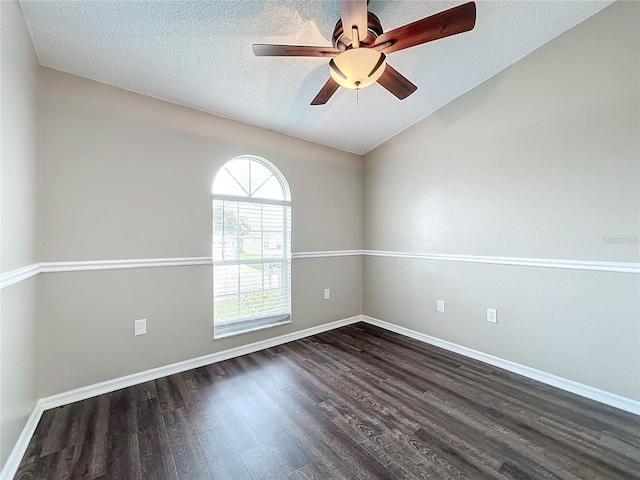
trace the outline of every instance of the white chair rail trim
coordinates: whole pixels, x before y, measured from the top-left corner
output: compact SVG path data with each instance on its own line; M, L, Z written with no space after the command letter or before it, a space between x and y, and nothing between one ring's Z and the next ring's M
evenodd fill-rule
M363 254L368 256L387 257L459 262L489 264L533 267L580 270L613 272L618 273L631 273L640 274L640 263L559 259L512 257L484 256L470 255L442 254L415 253L395 251L363 250Z
M366 256L417 259L436 261L446 261L515 266L595 271L634 274L640 274L640 263L600 261L488 256L419 253L375 250L337 250L333 251L321 251L297 252L292 254L292 260L303 259L354 256ZM0 289L8 287L40 273L109 270L116 269L163 267L209 265L213 264L212 257L179 257L171 258L131 259L84 261L44 262L35 264L4 273L0 277Z
M7 272L0 275L0 290L10 286L20 282L28 279L40 273L40 264L34 264L25 267Z

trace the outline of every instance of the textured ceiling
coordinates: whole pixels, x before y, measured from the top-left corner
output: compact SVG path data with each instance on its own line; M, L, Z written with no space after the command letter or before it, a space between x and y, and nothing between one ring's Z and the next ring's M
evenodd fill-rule
M252 43L270 43L330 45L333 28L339 17L338 1L121 1L23 1L21 5L42 65L90 79L347 151L363 154L415 123L611 3L607 1L477 1L477 23L473 31L390 54L388 62L418 86L418 91L401 102L377 84L360 91L357 106L355 91L341 88L325 106L310 107L310 103L329 76L327 58L256 58L251 51ZM463 3L448 1L372 1L368 8L379 17L386 31Z

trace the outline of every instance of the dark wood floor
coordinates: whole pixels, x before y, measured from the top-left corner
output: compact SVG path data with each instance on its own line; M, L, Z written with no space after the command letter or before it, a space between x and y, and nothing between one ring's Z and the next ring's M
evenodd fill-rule
M460 479L499 478L625 479L640 478L640 425L638 417L431 346L368 325L357 324L245 356L156 380L48 411L44 413L15 478L24 479L88 478L93 479L322 479L399 478Z

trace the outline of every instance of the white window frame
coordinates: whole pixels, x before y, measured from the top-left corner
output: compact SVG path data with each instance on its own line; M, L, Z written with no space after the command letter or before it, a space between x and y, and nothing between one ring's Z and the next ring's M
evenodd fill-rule
M228 195L212 193L213 205L216 201L220 201L238 205L242 203L283 207L283 222L285 226L283 230L283 247L282 257L251 259L237 259L227 260L213 260L214 284L215 293L215 274L216 266L266 263L282 263L282 272L281 276L282 288L286 290L287 312L274 315L263 315L232 318L224 321L216 321L214 313L214 339L218 339L281 325L291 323L291 199L289 186L285 177L275 165L261 157L250 155L242 155L232 159L221 167L217 174L230 162L241 159L257 162L268 168L279 182L282 188L284 200L276 200L257 197ZM267 291L263 288L255 292ZM216 300L214 292L214 305ZM215 230L215 221L213 226Z

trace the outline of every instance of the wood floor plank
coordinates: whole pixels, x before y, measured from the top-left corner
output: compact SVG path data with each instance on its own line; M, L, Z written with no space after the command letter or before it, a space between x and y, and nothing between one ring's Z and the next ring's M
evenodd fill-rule
M394 404L381 402L379 386L369 388L354 375L355 371L352 367L350 371L343 373L339 376L334 375L322 365L310 360L303 361L294 363L300 368L300 373L306 375L309 381L330 390L334 401L340 401L356 409L364 410L374 415L377 419L391 427L397 428L403 426L405 431L414 431L420 426L410 416L402 415Z
M634 438L630 440L634 443L626 443L626 437L622 439L611 433L603 430L600 440L599 445L606 448L616 451L619 455L624 455L631 460L636 460L640 459L640 447L637 442L633 442Z
M69 445L75 446L75 455L72 476L76 476L89 475L91 459L91 447L95 439L95 431L98 415L98 410L100 403L100 398L95 397L83 402L76 402L80 408L74 414L73 422L70 434Z
M173 457L175 464L178 476L182 480L198 480L211 477L205 458L203 450L195 428L191 422L185 409L181 408L164 414L165 423Z
M138 407L138 446L140 454L140 460L142 476L144 479L153 478L161 479L168 478L178 478L173 457L167 437L167 431L164 423L164 419L158 399L154 398L140 403Z
M203 447L204 455L213 478L226 479L251 480L251 476L245 465L237 452L224 428L220 426L198 434Z
M155 380L157 396L159 400L159 405L162 411L165 412L171 411L185 406L184 401L177 386L177 375L170 375L172 376L165 377Z
M189 371L176 375L176 384L184 403L186 409L192 422L195 427L197 432L203 432L221 424L221 422L215 409L214 401L203 394L206 390L201 382L208 381L194 371Z
M365 448L373 454L375 458L388 468L392 473L394 478L419 478L433 480L452 478L450 475L444 475L441 468L427 460L420 454L416 456L417 450L409 446L404 445L399 448L390 449L383 449L380 444L368 441Z
M135 400L139 403L139 402L153 398L157 398L157 387L155 381L150 381L135 385L132 387Z
M241 454L241 458L249 471L253 480L288 480L288 477L280 467L264 444L260 444L255 447Z
M159 445L159 450L160 454L164 460L165 472L165 478L168 480L178 479L177 469L175 463L172 451L164 417L161 413L161 410L157 403L152 403L151 406L154 413L155 427L157 430ZM140 442L141 435L139 432L138 437Z
M323 442L331 448L342 460L346 464L350 466L355 473L355 478L390 478L390 471L377 460L359 444L347 434L339 428L315 406L307 402L304 396L290 389L285 389L276 393L289 406L291 411L297 411L301 422L305 417L315 419L314 425L322 434Z
M32 464L36 462L41 455L42 449L49 433L57 409L52 409L44 412L37 426L33 436L29 443L22 460L22 463L27 464Z
M17 480L39 480L52 478L58 480L65 480L71 478L71 462L75 454L75 447L73 445L44 456L40 457L34 462L27 464L21 464L18 469L14 478Z
M66 480L72 478L73 462L76 455L75 453L76 447L73 445L71 445L58 452L58 461L55 470L54 477L57 479Z
M258 374L265 385L273 391L277 391L291 386L294 379L288 366L275 354L269 350L256 352L252 355L255 359L259 367Z
M61 450L67 446L69 430L71 422L70 415L71 410L78 407L74 404L57 407L54 411L54 416L41 452L41 456L47 456Z
M141 479L142 477L138 439L137 434L121 433L115 433L110 435L109 440L107 468L107 477L114 480Z
M376 327L359 323L243 356L152 381L44 412L19 467L15 479L145 479L178 480L281 478L300 479L486 479L640 480L640 417Z
M220 394L215 396L214 400L216 403L216 409L222 425L225 429L237 451L240 454L260 444L261 440L253 428L244 415L239 406L232 399L231 395L220 392Z
M265 384L264 388L259 389L257 393L262 403L272 416L285 431L296 443L315 466L314 470L321 472L320 478L342 479L353 478L353 473L342 460L339 455L326 444L321 429L310 419L299 415L278 399L277 393L271 391ZM253 379L256 385L261 387L261 379ZM301 473L306 472L302 468Z
M111 393L98 396L95 414L91 421L91 428L88 428L85 434L85 439L82 445L83 452L87 449L87 465L86 470L88 478L98 477L106 474L106 468L108 460L108 436L109 408ZM84 455L81 455L79 460L76 466L80 465Z
M365 450L374 456L378 461L392 472L394 478L440 478L438 467L431 467L429 462L409 442L411 435L400 433L390 430L380 423L374 414L363 416L358 409L349 409L337 404L335 400L331 399L322 403L318 407L329 411L333 422L350 436L365 446Z
M244 382L235 392L234 401L240 408L251 425L262 441L279 465L287 475L300 468L310 460L291 439L259 401L255 384Z
M316 467L313 463L309 462L299 469L289 475L289 480L321 480L327 478L321 470Z
M112 392L109 408L108 427L108 431L110 435L127 434L132 434L137 432L137 423L136 419L137 407L134 396L134 392L132 388L128 388Z

